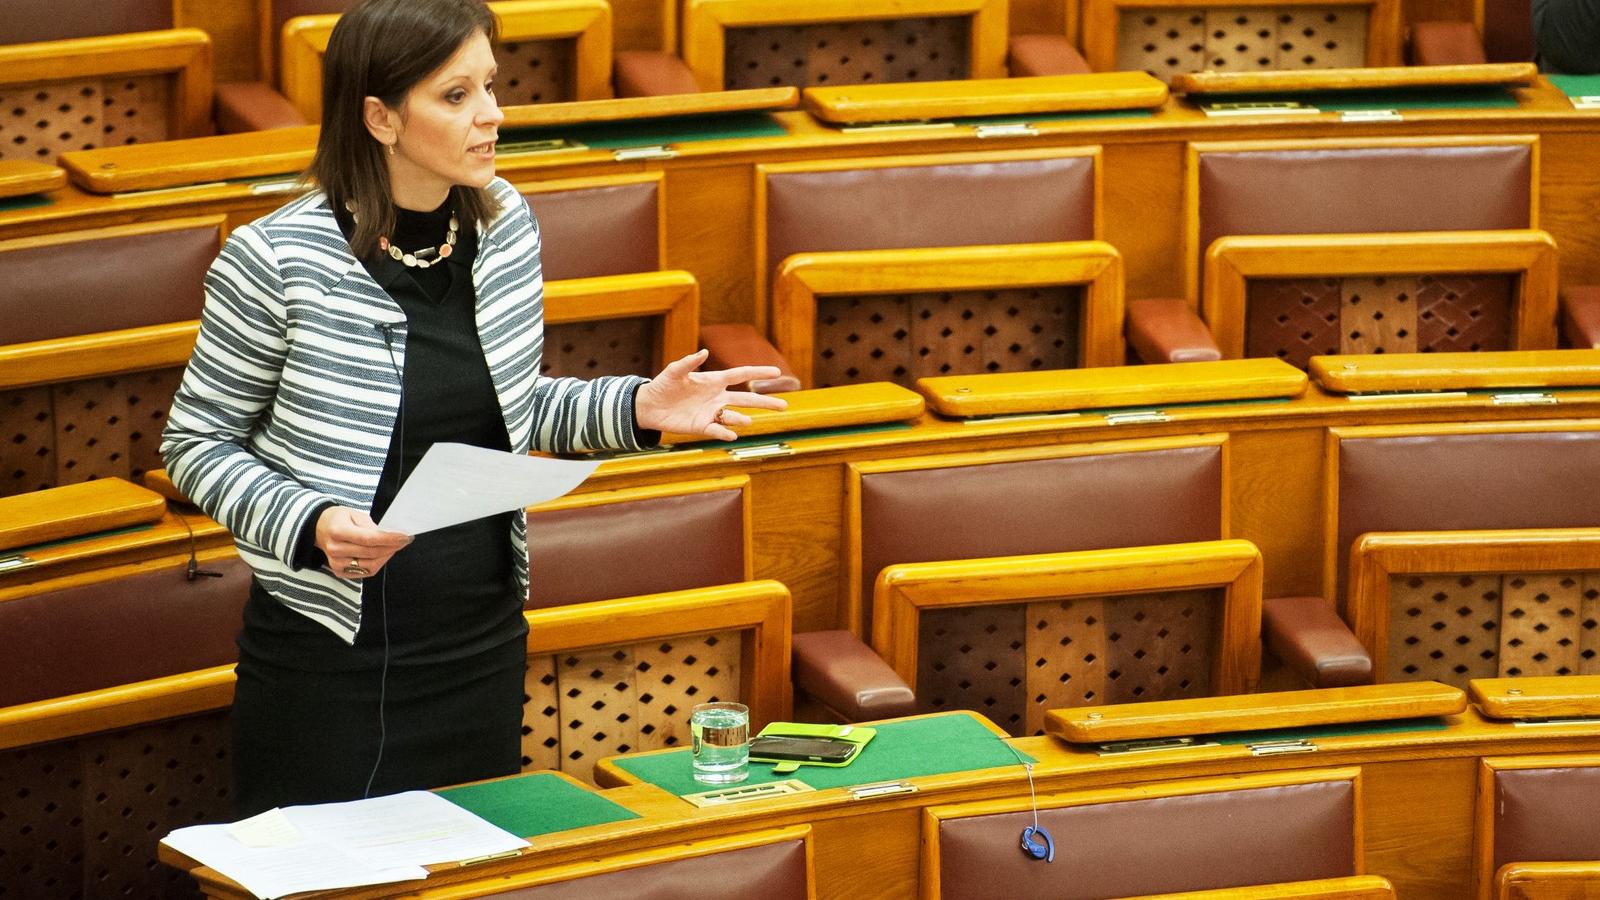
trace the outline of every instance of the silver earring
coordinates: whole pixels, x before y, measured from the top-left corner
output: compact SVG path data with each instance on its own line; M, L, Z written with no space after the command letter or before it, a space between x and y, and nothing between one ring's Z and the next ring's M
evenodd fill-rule
M386 144L385 146L388 155L392 157L396 155L396 150L394 144Z

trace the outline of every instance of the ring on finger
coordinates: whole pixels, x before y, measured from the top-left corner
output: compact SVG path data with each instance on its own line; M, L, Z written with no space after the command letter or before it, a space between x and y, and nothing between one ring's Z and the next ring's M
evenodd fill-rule
M349 564L343 567L342 572L346 576L354 578L363 578L371 575L371 571L365 567L361 565L359 559L351 558Z
M724 418L727 411L727 407L719 407L719 408L714 418L715 423L722 426L727 427L730 423Z

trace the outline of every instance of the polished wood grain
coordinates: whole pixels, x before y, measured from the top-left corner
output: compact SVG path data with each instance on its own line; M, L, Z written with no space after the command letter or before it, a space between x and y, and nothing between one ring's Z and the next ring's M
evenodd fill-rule
M1165 84L1144 72L1107 72L1090 74L835 86L805 88L804 108L819 120L835 124L844 124L1056 112L1154 108L1161 106L1169 94Z
M1388 880L1379 876L1352 876L1272 885L1234 887L1223 889L1145 896L1128 900L1393 900L1396 896L1393 886Z
M602 99L503 107L505 118L502 129L571 125L745 112L755 112L794 109L800 105L800 91L793 87L768 88L640 97Z
M1369 533L1358 538L1351 552L1346 615L1354 633L1371 655L1375 673L1387 672L1391 580L1395 575L1424 574L1584 571L1600 567L1600 528L1543 529Z
M595 100L611 96L611 10L605 0L498 0L490 5L499 20L500 42L572 39L575 43L575 66L573 86L576 100ZM322 100L322 59L340 14L296 17L285 24L282 36L280 86L283 93L310 123L320 121Z
M1046 732L1072 743L1093 743L1376 721L1457 714L1466 709L1466 694L1459 689L1434 682L1405 683L1176 700L1049 711L1046 715Z
M797 254L781 263L774 290L772 331L777 345L803 386L812 386L818 297L829 295L895 294L1073 285L1082 287L1079 363L1085 367L1120 366L1126 354L1122 339L1123 307L1121 258L1114 248L1101 241L1069 242L897 250L871 250Z
M1600 350L1576 349L1400 354L1313 356L1308 370L1321 389L1340 394L1363 394L1384 392L1564 388L1600 385Z
M1263 358L1189 363L932 377L918 379L917 386L937 413L957 418L1193 403L1296 397L1306 390L1306 373L1279 360Z
M544 286L544 310L546 324L556 325L586 322L644 318L659 319L658 340L651 365L652 370L659 370L668 362L694 353L699 345L699 287L689 272L669 270L665 271L547 281Z
M1497 719L1520 719L1554 717L1600 717L1600 675L1571 675L1563 676L1475 679L1468 684L1471 700L1485 717Z
M1498 900L1600 900L1600 861L1579 862L1543 862L1509 863L1496 872L1494 897Z
M318 127L311 125L290 128L62 153L60 162L75 186L91 194L111 194L136 191L147 191L281 175L290 181L309 166L315 151Z
M0 346L0 389L11 389L183 365L189 359L198 333L199 320L186 321L24 343Z
M884 568L875 583L871 646L908 685L917 683L922 612L931 609L1214 587L1224 589L1219 644L1212 661L1214 690L1220 694L1239 694L1253 689L1260 673L1261 558L1258 550L1246 540L1206 542L897 565Z
M166 508L166 500L155 492L119 478L103 478L0 498L0 551L153 522L162 518Z
M1216 239L1206 253L1201 311L1225 358L1242 358L1245 348L1246 303L1251 279L1390 275L1509 274L1518 279L1511 340L1516 350L1555 349L1557 342L1557 250L1553 239L1542 230L1529 230L1250 236L1229 236Z
M1415 88L1522 86L1533 82L1538 76L1537 66L1531 62L1430 66L1376 66L1363 68L1288 70L1249 72L1209 71L1179 74L1173 78L1172 90L1190 94L1213 94L1285 92L1310 92L1330 90L1373 90Z
M1290 151L1298 150L1403 147L1438 147L1526 145L1531 146L1529 226L1536 229L1539 224L1540 167L1538 139L1525 136L1450 136L1432 137L1335 138L1324 140L1289 140L1198 142L1187 145L1184 173L1183 243L1184 295L1192 304L1199 305L1202 262L1208 261L1211 248L1199 246L1201 201L1199 183L1200 157L1209 152ZM1366 274L1380 274L1368 269Z
M1473 897L1477 900L1492 900L1499 892L1494 865L1496 806L1495 776L1498 772L1550 768L1591 768L1600 765L1600 755L1587 753L1574 755L1489 757L1479 760L1475 810L1475 834L1473 846ZM1564 884L1547 896L1569 899L1585 897L1586 893L1600 886L1600 881L1593 880L1597 870L1592 863L1588 868L1562 872ZM1523 861L1514 861L1501 869L1502 873Z
M965 16L971 18L968 73L973 78L1004 78L1007 34L1005 0L919 0L913 5L900 0L809 0L802 9L763 0L682 0L681 54L703 91L718 91L724 87L725 31L733 28L795 24L882 20L886 19Z
M234 666L229 664L105 689L0 708L0 750L24 747L226 708L232 702L234 687Z
M749 425L735 427L740 438L781 435L818 429L846 428L916 420L925 410L925 403L921 395L888 382L870 382L861 384L786 392L781 395L788 405L784 410L738 409L753 419ZM663 435L663 442L678 445L712 441L708 436L667 433Z
M1058 794L1041 794L1035 799L1030 796L931 806L922 811L921 899L938 900L942 896L940 883L941 855L940 829L943 822L965 818L1023 812L1033 809L1057 809L1157 799L1192 797L1229 791L1287 787L1330 782L1349 782L1352 786L1353 801L1351 870L1358 875L1363 874L1365 863L1363 774L1360 768L1348 767L1243 775L1218 778L1198 778L1154 784L1082 790Z
M56 166L29 160L8 159L0 161L0 198L23 196L57 190L67 185L66 172Z

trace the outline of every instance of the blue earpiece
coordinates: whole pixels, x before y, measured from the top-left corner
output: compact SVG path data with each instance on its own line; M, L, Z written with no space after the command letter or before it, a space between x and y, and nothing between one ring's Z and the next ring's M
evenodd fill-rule
M1021 849L1033 859L1053 862L1055 850L1052 836L1044 827L1034 825L1023 828L1021 835Z

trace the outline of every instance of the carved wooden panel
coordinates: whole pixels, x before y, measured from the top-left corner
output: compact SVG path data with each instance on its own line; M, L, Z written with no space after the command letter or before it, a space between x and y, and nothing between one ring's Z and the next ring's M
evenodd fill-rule
M1143 8L1123 10L1118 22L1117 69L1144 70L1165 80L1176 74L1203 70L1234 71L1352 67L1365 66L1366 10L1349 7L1252 7L1220 6L1207 8Z
M523 753L526 767L533 761L548 759L547 768L556 768L590 782L595 761L614 754L688 745L688 718L694 704L716 700L738 700L741 682L742 632L728 631L560 654L554 657L554 690L547 692L542 676L534 685L530 658L529 697L553 697L553 712L531 701L525 705Z
M1020 734L1025 722L1025 604L990 604L967 607L949 607L923 611L919 624L918 667L915 689L920 709L928 712L959 709L976 710L1012 734Z
M911 388L917 378L927 376L1072 368L1079 364L1082 291L1075 287L933 292L897 295L833 296L818 298L813 379L817 387L872 381L891 381Z
M50 386L0 392L0 466L0 497L52 487L56 482L54 427Z
M0 856L0 898L198 897L193 881L186 874L156 862L158 840L175 827L231 819L229 728L225 711L0 753Z
M1349 277L1341 279L1341 353L1356 354L1394 352L1416 352L1418 348L1417 311L1417 294L1420 280L1413 276L1378 276L1369 278Z
M970 19L964 16L739 28L725 31L724 80L726 89L871 83L956 80L968 77Z
M654 317L632 317L546 326L541 373L553 377L572 376L584 378L627 374L654 377L659 367L658 355L660 320Z
M1247 283L1245 356L1250 357L1277 357L1304 369L1312 356L1338 353L1340 343L1341 285L1337 278L1302 279L1252 279Z
M1500 674L1504 677L1525 675L1540 676L1579 674L1583 577L1575 573L1503 575L1500 639Z
M1106 601L1100 598L1077 598L1033 603L1028 606L1027 646L1028 734L1043 734L1043 713L1050 709L1103 704L1106 680Z
M1106 686L1103 703L1122 703L1210 696L1213 692L1212 667L1217 657L1223 593L1219 588L1124 595L1106 598Z
M1397 575L1391 579L1386 671L1381 676L1387 681L1435 680L1465 688L1469 679L1499 676L1501 583L1498 575Z
M495 82L497 96L501 105L521 105L571 101L577 99L575 83L576 66L575 43L572 39L503 41L496 48L496 61L499 67Z
M1417 293L1418 344L1425 351L1438 352L1511 350L1515 290L1513 277L1504 275L1461 275L1457 276L1424 276L1420 278Z
M30 159L52 163L62 152L168 139L170 131L172 75L143 75L50 82L45 84L0 86L0 159Z
M560 769L560 704L555 657L544 655L528 656L525 678L521 748L521 767L523 771Z

